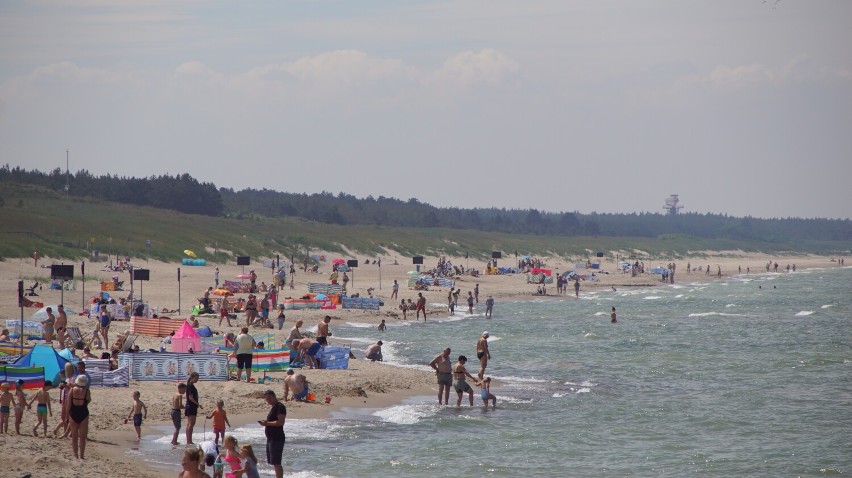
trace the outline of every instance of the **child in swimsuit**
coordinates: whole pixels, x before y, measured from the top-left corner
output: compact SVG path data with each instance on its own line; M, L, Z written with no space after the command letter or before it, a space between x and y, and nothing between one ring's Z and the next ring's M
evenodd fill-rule
M490 392L491 378L487 376L480 384L481 393L481 397L486 407L488 406L488 401L492 399L493 403L492 408L496 408L496 396Z
M182 425L182 410L184 409L183 400L183 396L185 395L187 387L185 383L180 383L178 386L178 393L173 396L172 407L170 414L175 429L171 443L173 445L178 445L177 439Z
M14 397L9 391L11 387L9 383L5 383L0 384L0 391L3 391L0 395L0 434L8 434L8 426L10 411L11 411L10 406Z
M240 448L240 456L243 460L241 469L235 470L235 474L242 473L242 476L246 478L261 478L257 469L257 458L254 453L251 445L242 445Z
M33 435L38 436L37 430L39 425L42 425L45 437L47 437L48 417L48 412L52 417L51 400L49 390L52 384L48 381L45 381L41 390L35 394L28 404L31 409L32 402L37 402L37 423L33 428Z
M211 414L207 416L207 419L213 418L213 430L215 438L214 440L216 445L218 446L220 435L224 442L226 424L229 428L231 426L228 420L226 412L224 408L224 400L217 400L217 408L211 412Z
M23 416L24 408L31 408L27 404L27 395L23 391L24 381L19 379L16 383L14 411L15 411L15 428L16 434L20 435L20 426Z
M141 428L143 417L143 410L144 412L144 418L147 419L147 406L140 400L141 394L139 391L134 391L132 396L133 400L131 408L128 416L124 421L126 425L132 416L134 426L137 434L137 439L141 439Z
M238 452L236 451L237 441L232 435L224 437L223 443L225 448L224 452L220 454L220 458L224 461L229 464L231 472L225 474L226 478L235 478L236 476L235 472L241 469L242 464Z

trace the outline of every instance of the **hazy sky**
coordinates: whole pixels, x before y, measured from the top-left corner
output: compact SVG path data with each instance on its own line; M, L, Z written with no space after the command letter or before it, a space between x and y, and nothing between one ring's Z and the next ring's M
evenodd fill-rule
M678 193L686 211L774 217L852 217L852 2L846 0L616 1L278 1L249 2L183 1L0 1L0 163L47 170L65 166L65 149L70 148L70 169L133 176L186 173L219 186L412 198L439 206L533 208L551 211L660 212L668 194Z

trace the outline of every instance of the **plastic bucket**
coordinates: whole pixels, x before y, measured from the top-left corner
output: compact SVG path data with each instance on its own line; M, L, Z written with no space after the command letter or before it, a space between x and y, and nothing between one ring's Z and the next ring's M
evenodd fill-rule
M316 397L317 396L313 393L308 393L307 398L308 401L314 401Z

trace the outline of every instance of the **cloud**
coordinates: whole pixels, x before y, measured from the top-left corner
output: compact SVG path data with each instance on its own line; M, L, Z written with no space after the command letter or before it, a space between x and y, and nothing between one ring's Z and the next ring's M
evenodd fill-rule
M485 49L478 51L467 51L459 53L446 61L439 70L432 73L427 80L428 83L433 83L459 87L468 87L480 84L496 85L502 82L508 77L517 72L520 68L519 64L497 50L491 49Z

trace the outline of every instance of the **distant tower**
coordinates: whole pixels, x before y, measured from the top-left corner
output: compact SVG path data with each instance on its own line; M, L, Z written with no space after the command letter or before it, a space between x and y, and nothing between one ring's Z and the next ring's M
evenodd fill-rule
M683 208L683 205L678 205L679 199L677 194L673 194L665 200L665 206L662 208L667 210L669 215L677 215L679 210Z

